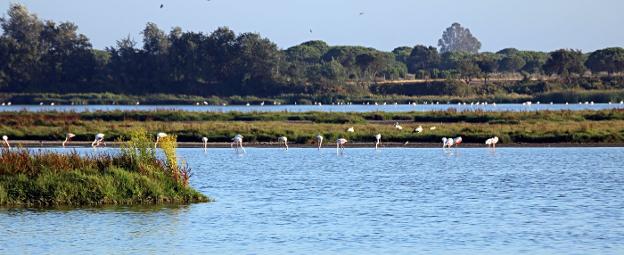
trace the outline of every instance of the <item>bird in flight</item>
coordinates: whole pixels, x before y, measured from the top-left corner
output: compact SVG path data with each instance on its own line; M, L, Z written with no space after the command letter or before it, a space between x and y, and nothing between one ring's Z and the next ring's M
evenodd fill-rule
M164 6L164 4L160 4L160 8L163 8Z
M359 14L360 16L364 15L364 12L360 12Z
M311 30L313 29L308 30L310 31L310 33L314 32Z

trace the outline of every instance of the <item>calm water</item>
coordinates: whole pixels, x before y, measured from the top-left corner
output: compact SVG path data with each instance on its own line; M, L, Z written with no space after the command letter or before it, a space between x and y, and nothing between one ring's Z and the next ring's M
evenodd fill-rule
M398 105L391 104L385 105L324 105L320 106L316 105L270 105L261 106L257 105L247 106L218 106L210 105L204 106L182 105L163 105L159 106L149 105L72 105L51 106L47 105L42 106L24 105L0 106L0 111L72 111L77 112L107 110L118 110L127 111L140 110L144 111L149 110L176 110L210 112L229 112L233 111L248 112L280 112L284 111L293 112L323 111L328 112L369 112L378 111L397 112L420 111L435 111L451 109L455 109L461 111L482 110L487 111L528 111L551 110L591 110L614 109L624 109L624 104L615 103L611 104L571 104L567 105L563 104L534 104L530 106L519 104L475 105L440 104Z
M293 149L289 150L248 148L246 155L238 155L228 149L210 149L206 155L199 149L180 149L180 153L194 169L192 185L218 201L179 207L158 207L138 208L114 207L98 209L50 210L0 209L0 254L66 254L103 253L126 254L172 253L251 254L556 254L624 254L624 171L622 167L624 148L500 148L495 152L482 148L469 149L463 148L458 152L446 153L439 149L386 149L376 152L371 149L348 149L340 156L335 150Z

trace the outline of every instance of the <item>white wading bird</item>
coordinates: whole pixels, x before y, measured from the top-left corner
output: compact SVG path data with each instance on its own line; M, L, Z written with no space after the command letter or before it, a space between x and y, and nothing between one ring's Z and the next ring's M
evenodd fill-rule
M463 140L461 136L458 137L454 139L454 145L457 147L455 148L459 147L459 146L463 141Z
M398 130L402 130L403 128L397 121L394 125L394 129L395 128Z
M101 144L107 145L103 142L104 140L104 135L103 133L99 133L97 134L96 134L95 138L91 145L94 148L98 147Z
M354 127L349 127L347 130L347 132L354 133Z
M378 149L378 145L379 145L381 141L381 136L382 138L381 134L376 134L375 137L376 141L375 146L376 151Z
M285 136L281 136L279 137L278 138L278 144L283 144L285 148L285 150L288 150L288 143L287 145L288 138Z
M454 138L449 138L443 137L442 139L443 145L442 149L443 148L448 147L446 148L451 148L455 143L453 139Z
M206 137L202 137L203 147L204 147L204 151L208 150L207 149L208 138Z
M243 136L239 134L237 134L232 140L231 147L236 146L235 150L238 151L239 148L242 149L243 152L246 152L243 146Z
M320 150L322 145L323 140L323 136L320 134L319 133L316 137L317 146L318 150Z
M154 145L154 148L157 148L157 145L161 138L162 139L164 138L167 137L167 134L162 132L159 132L156 137L156 141Z
M489 147L495 148L497 143L498 143L499 139L496 135L495 137L487 139L485 143Z
M62 143L62 147L65 147L66 143L68 143L71 139L75 137L76 135L72 133L68 133L66 134L66 138Z
M9 147L9 149L11 148L9 143L8 140L8 136L4 135L3 134L2 139L6 145L8 149Z
M413 133L421 133L423 131L423 127L419 125L418 127L413 130Z
M348 141L344 138L341 138L337 139L336 143L337 147L337 152L339 149L344 150L344 146L347 142Z

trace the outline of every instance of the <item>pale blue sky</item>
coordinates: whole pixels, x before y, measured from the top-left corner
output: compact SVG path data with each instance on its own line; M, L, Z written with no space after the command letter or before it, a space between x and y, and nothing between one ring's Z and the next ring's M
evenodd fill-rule
M139 43L141 38L139 34L147 22L155 22L161 29L168 31L174 26L179 26L186 30L210 32L220 26L227 26L238 32L257 32L285 48L313 39L323 40L332 45L360 45L373 47L383 50L391 50L397 46L423 44L436 46L443 30L454 22L459 22L470 29L482 43L482 51L496 51L510 46L522 49L548 51L561 48L572 48L587 51L614 46L624 46L624 0L442 0L438 1L402 0L266 0L114 0L98 1L76 0L0 0L0 9L4 16L10 3L22 3L41 18L59 21L71 21L77 24L81 33L87 34L96 49L114 45L115 41L129 34ZM158 8L161 3L165 5L163 9Z

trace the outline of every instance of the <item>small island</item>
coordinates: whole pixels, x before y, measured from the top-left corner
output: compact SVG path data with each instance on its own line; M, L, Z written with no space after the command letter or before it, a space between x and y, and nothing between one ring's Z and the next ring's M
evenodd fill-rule
M195 190L188 185L190 170L187 166L179 164L176 153L176 136L169 136L162 139L159 144L163 151L164 159L158 158L152 142L149 138L148 133L142 130L132 130L128 141L124 143L119 153L97 153L82 155L74 151L69 153L48 152L32 152L26 149L4 149L0 154L0 206L19 206L23 207L40 206L81 206L155 204L185 204L211 201L208 197Z

